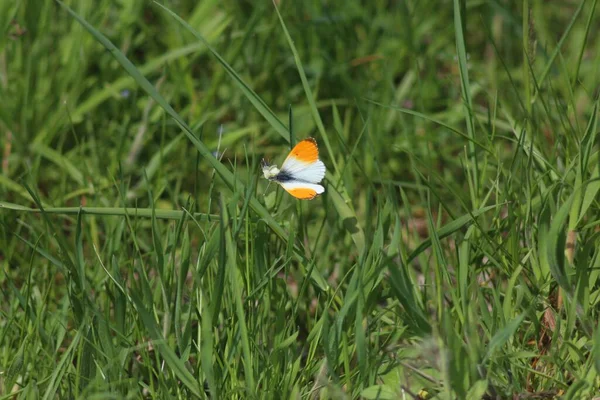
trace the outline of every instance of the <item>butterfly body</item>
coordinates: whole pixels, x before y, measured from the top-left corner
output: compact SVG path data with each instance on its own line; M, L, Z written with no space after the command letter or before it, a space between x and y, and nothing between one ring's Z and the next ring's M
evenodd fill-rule
M315 139L309 138L298 143L292 150L282 165L280 169L273 165L269 165L263 161L263 174L266 179L278 183L289 193L296 198L309 200L324 192L324 187L319 184L325 175L326 167L318 158L318 149Z

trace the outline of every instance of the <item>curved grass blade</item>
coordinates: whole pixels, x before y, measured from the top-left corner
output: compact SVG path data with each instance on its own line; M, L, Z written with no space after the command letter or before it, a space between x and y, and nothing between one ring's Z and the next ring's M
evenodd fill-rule
M573 86L577 82L581 65L585 51L592 22L597 4L597 0L594 0L590 11L586 25L584 37L583 37L578 59L576 66L575 72L573 78Z
M294 58L298 72L300 76L301 80L313 118L324 142L328 152L332 156L331 161L337 174L340 173L330 142L326 131L316 105L315 100L298 53L281 15L274 0L273 4L289 46Z
M73 164L68 158L64 156L59 152L51 148L40 143L34 143L30 146L30 150L34 153L36 153L53 163L58 167L64 170L64 172L72 178L75 182L81 186L85 185L84 184L84 176L80 169Z
M253 369L252 356L242 297L243 287L242 280L239 274L238 267L236 261L236 246L233 239L231 224L227 222L229 219L224 198L221 195L222 225L223 232L225 239L225 254L226 262L224 266L229 274L229 281L234 303L240 340L242 349L243 365L244 375L249 393L253 397L256 395L255 390L254 373Z
M514 335L516 331L523 321L525 317L528 312L524 312L514 319L507 324L494 335L488 344L488 348L486 354L484 358L484 362L490 358L493 354L496 349L502 346Z
M477 146L491 155L495 155L492 151L483 144L458 129L447 124L440 120L431 117L422 113L412 110L401 107L391 105L387 105L370 99L365 97L362 98L369 103L385 108L398 111L406 114L415 116L443 127L454 133L455 133Z
M470 225L476 217L490 210L497 208L500 205L491 205L480 209L471 213L462 216L445 225L436 232L438 239L442 239L465 227ZM426 249L432 245L432 239L427 239L420 244L407 258L407 262L412 261Z
M541 78L538 79L538 87L542 88L541 87L545 80L553 65L556 58L559 54L563 44L570 33L575 24L575 22L578 18L587 0L582 0L574 13L568 25L557 44L548 61L541 75ZM533 99L534 103L536 99L540 93L539 89Z
M454 0L454 27L456 43L456 48L459 65L459 69L463 101L464 115L466 122L468 135L472 140L468 142L470 158L471 158L472 177L470 182L471 190L471 201L472 207L479 207L478 199L480 190L479 168L476 149L474 145L475 136L475 132L473 112L473 104L471 96L471 90L467 65L467 59L465 42L464 37L464 29L463 21L466 20L466 10L465 3L458 0Z
M365 250L365 237L364 232L357 220L356 215L352 209L343 198L341 193L337 191L333 185L329 185L327 189L329 193L328 195L331 199L346 230L350 235L358 251L359 255L362 255Z
M148 331L152 340L153 345L158 351L166 363L182 383L197 397L201 397L200 392L200 387L197 381L191 373L187 369L184 364L177 356L174 351L170 348L160 332L160 331L151 312L147 310L142 300L138 298L137 294L132 293L131 298L145 327Z
M550 272L559 285L568 293L571 294L573 290L570 284L568 276L566 272L565 257L565 228L567 224L567 220L573 203L574 196L572 194L567 201L561 206L550 224L550 228L548 232L540 230L540 250L545 251Z
M45 393L43 397L44 400L56 398L57 392L64 376L68 371L74 357L75 349L81 344L83 328L86 323L82 323L79 329L76 329L76 333L69 346L64 352L59 361L54 369Z
M155 3L169 14L195 37L202 42L225 69L234 82L242 91L254 106L270 124L284 139L289 140L289 134L288 130L283 123L261 98L253 91L226 61L213 49L205 38L198 32L192 28L189 24L176 14L161 4L156 2Z
M0 174L0 187L6 188L6 190L16 194L30 201L35 201L26 190L19 184L13 180L2 174ZM45 207L48 205L43 201L41 206Z
M294 58L297 68L313 118L324 142L337 175L342 176L338 166L330 143L328 135L321 118L311 89L309 84L299 55L275 2L273 2L277 14L289 46ZM365 250L365 243L364 233L357 219L356 214L351 206L351 201L344 185L337 188L332 185L328 185L328 190L333 201L334 206L342 219L345 228L350 234L361 256Z

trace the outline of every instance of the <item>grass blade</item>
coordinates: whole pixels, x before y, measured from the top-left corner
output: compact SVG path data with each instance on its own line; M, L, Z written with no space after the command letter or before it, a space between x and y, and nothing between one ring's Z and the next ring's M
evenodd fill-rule
M149 81L145 78L128 58L107 38L60 0L55 0L76 20L98 41L103 45L144 90L153 98L180 127L188 139L196 148L204 159L207 160L230 189L237 188L242 192L246 186L226 168L199 139L195 136L190 128ZM282 241L286 241L289 236L263 205L252 195L249 205ZM324 290L328 285L316 272L310 276ZM296 257L306 265L308 264L305 256L300 248L294 247ZM285 133L284 138L289 139L288 131L279 120L273 122L275 128L279 123L284 129L279 133ZM161 6L176 19L185 26L189 26L171 11ZM252 96L256 102L258 97L253 94Z
M459 217L437 230L436 235L438 239L442 239L473 223L475 218L489 211L498 207L498 205L494 205L485 207L466 215ZM422 242L416 249L412 251L407 260L409 263L413 260L426 249L432 245L432 239L430 238Z
M474 144L475 136L473 116L473 105L471 97L471 89L469 79L467 64L467 57L465 45L465 41L463 35L463 23L462 21L466 19L466 15L461 15L461 5L459 0L454 0L454 18L457 54L459 63L459 68L464 108L464 113L466 121L468 135L472 140L468 141L469 147L469 152L471 159L471 164L473 176L472 179L475 193L471 193L472 207L478 207L479 205L476 199L479 198L479 169L476 150ZM463 9L465 11L466 5Z
M154 3L160 7L191 33L207 47L211 53L225 69L227 73L233 80L238 88L241 89L248 99L253 105L277 132L285 139L289 142L289 134L288 130L283 123L258 95L252 90L226 61L222 56L213 49L205 38L185 21L166 7L159 3Z
M170 348L160 332L151 312L145 308L144 302L138 298L137 294L132 293L131 298L145 327L148 331L153 344L164 360L169 367L177 377L195 396L200 397L200 387L197 381L187 369L183 362L178 358L174 351Z
M124 216L146 218L153 218L153 208L128 208L106 207L50 207L41 209L37 208L32 208L16 204L0 201L0 209L5 209L17 211L37 213L43 212L49 214L72 215L93 215L116 216ZM180 220L185 218L186 211L170 210L164 210L156 209L154 211L156 219ZM194 218L198 220L205 221L215 220L219 216L203 213L193 213Z

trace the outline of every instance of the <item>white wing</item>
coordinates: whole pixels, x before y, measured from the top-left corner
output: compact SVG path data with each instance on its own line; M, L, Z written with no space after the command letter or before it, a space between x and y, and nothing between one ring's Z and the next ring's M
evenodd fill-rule
M279 184L289 193L293 196L300 199L305 199L309 200L324 192L325 188L321 185L302 182L295 181L283 182Z
M294 157L288 157L285 161L281 168L282 171L290 175L295 179L301 181L315 184L320 182L324 177L326 172L326 168L323 162L319 160L312 163L305 163ZM317 185L318 186L322 188L322 186Z

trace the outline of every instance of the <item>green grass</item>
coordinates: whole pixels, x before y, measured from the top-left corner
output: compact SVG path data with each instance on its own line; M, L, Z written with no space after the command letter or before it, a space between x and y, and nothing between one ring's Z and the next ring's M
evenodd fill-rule
M600 167L598 109L600 49L597 1L347 1L172 1L86 2L49 0L0 2L0 398L84 398L463 399L591 398L600 391L600 251ZM294 141L315 136L328 169L325 194L312 201L298 201L262 178L259 166L263 156L279 165Z

